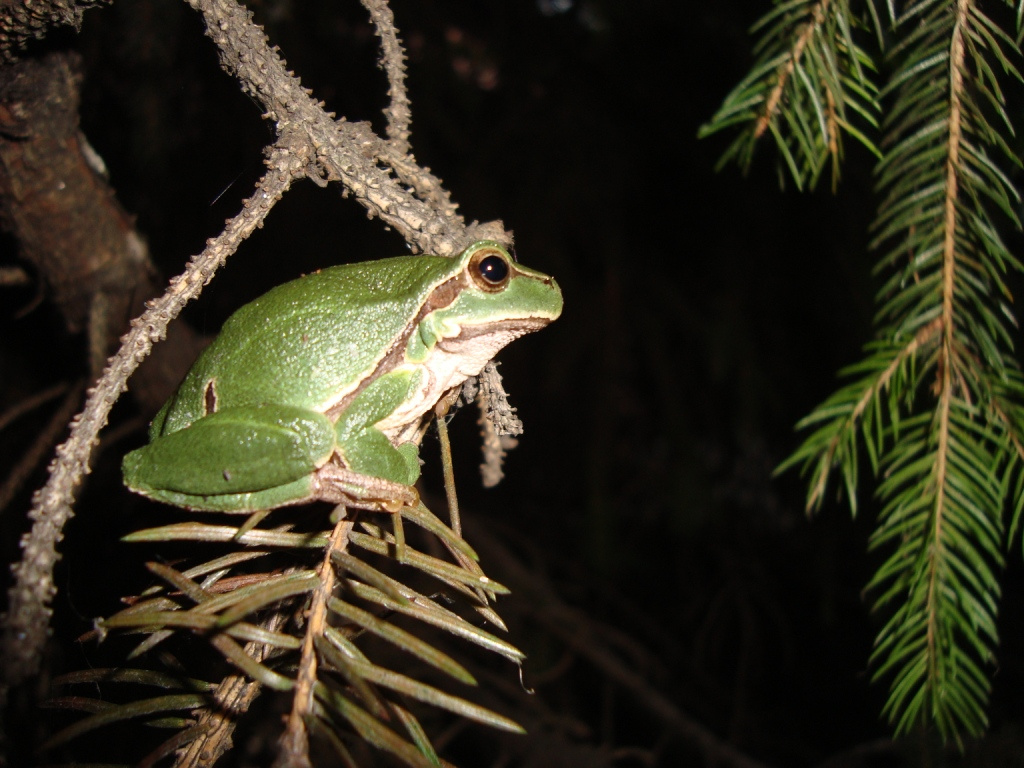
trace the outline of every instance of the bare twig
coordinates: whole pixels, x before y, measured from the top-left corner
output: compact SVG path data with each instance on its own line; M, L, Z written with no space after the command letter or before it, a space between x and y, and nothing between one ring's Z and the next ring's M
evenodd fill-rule
M17 582L11 589L3 647L2 672L7 684L24 680L38 669L39 653L48 631L51 600L55 592L52 575L62 528L71 515L75 490L88 468L91 451L113 404L126 387L127 379L187 302L196 297L218 267L261 222L295 179L307 176L321 183L337 180L367 210L401 233L416 249L451 256L476 238L487 237L507 242L511 240L499 222L466 226L436 179L364 124L334 120L287 69L247 10L233 0L187 0L204 17L208 35L219 48L223 68L238 79L243 90L265 109L266 117L274 121L279 136L267 161L269 170L243 208L191 263L183 274L172 281L169 291L136 320L90 395L82 413L73 420L70 440L58 447L48 483L36 494L30 517L35 523L22 542L23 561L13 568Z
M9 610L4 629L2 664L3 679L7 685L17 683L33 675L38 668L40 651L47 635L51 611L49 604L56 591L52 575L58 557L56 549L64 525L71 516L75 490L87 469L92 449L114 403L126 387L127 380L155 342L164 337L167 325L210 279L217 268L263 220L294 179L304 174L304 167L296 164L285 140L275 148L268 162L270 169L238 215L229 221L223 233L209 242L207 248L192 260L188 270L173 280L167 294L149 303L145 313L134 321L119 350L111 359L101 378L90 391L84 410L73 420L70 439L57 448L47 484L35 495L33 508L29 514L34 526L22 540L23 560L12 567L16 581L9 593Z
M369 12L381 42L382 54L381 64L388 77L391 103L384 111L388 119L387 134L396 152L400 154L407 154L410 147L409 143L411 116L410 104L405 84L405 53L395 27L393 13L385 0L362 0L363 5Z
M523 432L522 422L515 414L515 409L510 404L495 362L491 361L484 368L478 378L480 388L476 399L481 411L478 422L481 426L483 442L483 461L480 468L484 487L494 487L504 478L503 465L507 450L514 448L517 444L515 437Z
M454 254L474 240L486 236L509 242L511 238L498 223L466 226L453 203L442 206L428 192L440 183L425 170L416 168L410 158L398 155L387 141L377 136L367 124L334 120L287 69L275 50L270 47L262 30L251 21L252 14L232 0L187 0L206 18L207 32L220 49L222 66L239 80L242 89L266 109L266 117L277 122L279 132L293 130L304 138L300 148L307 164L307 174L316 181L340 181L350 195L419 250L446 256ZM399 176L397 181L382 164L392 167ZM429 204L417 197L426 192Z
M18 51L31 39L41 39L48 29L54 26L63 25L73 26L76 30L81 27L82 15L85 9L101 4L110 0L87 0L83 2L72 0L6 0L0 9L0 60L10 60L16 57Z
M410 152L411 107L405 83L405 52L397 33L392 12L385 0L361 0L369 12L381 42L382 56L381 65L388 77L391 102L384 110L388 120L387 133L389 140L386 147L381 148L380 159L391 167L400 181L410 187L418 198L440 211L456 211L450 195L438 178L416 163ZM499 228L489 235L479 235L505 241L505 233Z

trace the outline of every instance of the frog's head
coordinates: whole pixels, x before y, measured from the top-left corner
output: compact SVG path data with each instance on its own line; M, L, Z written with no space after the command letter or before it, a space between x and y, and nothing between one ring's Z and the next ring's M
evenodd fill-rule
M459 358L458 371L465 376L473 376L502 348L517 337L544 327L560 315L563 301L560 289L552 277L516 263L505 248L495 241L484 240L474 243L453 260L449 277L435 288L420 314L417 332L409 339L406 358L423 360L438 353Z

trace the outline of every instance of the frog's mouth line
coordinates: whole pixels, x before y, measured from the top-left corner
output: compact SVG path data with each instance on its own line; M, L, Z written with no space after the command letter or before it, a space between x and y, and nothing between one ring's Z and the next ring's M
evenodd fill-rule
M542 329L552 322L552 318L543 316L511 318L503 321L493 322L477 326L463 325L457 335L440 339L437 343L438 347L445 351L450 352L454 351L470 340L484 336L495 335L505 335L510 336L509 342L526 334Z

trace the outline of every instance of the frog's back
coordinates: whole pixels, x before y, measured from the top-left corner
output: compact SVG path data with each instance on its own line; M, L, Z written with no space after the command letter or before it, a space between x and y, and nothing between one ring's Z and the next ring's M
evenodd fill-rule
M404 339L415 316L433 287L448 274L454 262L443 257L415 256L337 266L280 285L236 311L225 323L221 332L196 361L170 405L161 432L165 433L184 428L211 409L272 403L301 405L321 412L357 386L399 340Z

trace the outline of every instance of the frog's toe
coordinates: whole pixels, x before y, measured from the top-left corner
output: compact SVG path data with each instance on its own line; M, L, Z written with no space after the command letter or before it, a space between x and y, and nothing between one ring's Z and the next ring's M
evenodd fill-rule
M368 510L395 512L406 506L414 506L419 503L418 493L414 487L382 478L355 472L332 462L322 467L315 473L314 482L316 498L322 500Z
M396 513L405 507L415 507L419 505L420 499L417 489L412 486L403 486L403 493L396 498L382 501L381 506L384 510L390 513Z

